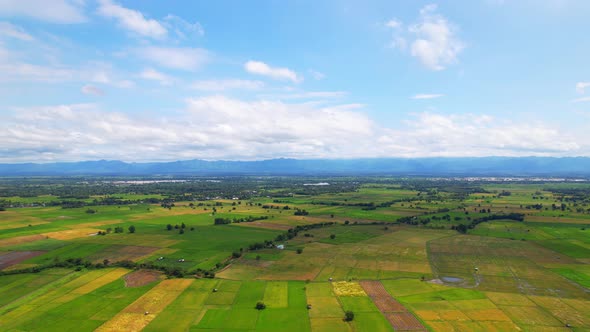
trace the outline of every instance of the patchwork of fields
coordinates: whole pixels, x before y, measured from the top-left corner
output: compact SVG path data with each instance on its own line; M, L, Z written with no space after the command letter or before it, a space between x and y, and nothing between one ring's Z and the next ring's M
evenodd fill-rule
M590 230L589 197L548 190L544 184L485 184L459 197L455 191L396 185L365 184L356 191L278 196L256 196L244 200L212 199L196 203L176 201L174 207L142 202L65 208L58 206L14 206L34 202L52 203L49 195L39 199L7 197L13 205L0 213L0 331L11 331L447 331L590 331ZM165 197L134 194L129 199ZM510 214L522 214L524 221L511 219ZM215 219L231 220L215 226ZM346 312L353 312L353 319L345 320ZM255 221L230 222L241 218ZM260 301L266 308L255 308Z

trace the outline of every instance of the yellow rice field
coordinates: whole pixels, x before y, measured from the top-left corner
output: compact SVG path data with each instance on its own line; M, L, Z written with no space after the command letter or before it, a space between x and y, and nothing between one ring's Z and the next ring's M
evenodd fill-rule
M192 279L172 279L163 281L153 288L97 329L95 331L139 331L149 324L153 319L171 303L195 280Z

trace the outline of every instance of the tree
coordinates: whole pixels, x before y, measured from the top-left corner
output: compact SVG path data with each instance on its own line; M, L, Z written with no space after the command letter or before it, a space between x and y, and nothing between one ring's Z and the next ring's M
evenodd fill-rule
M468 229L466 225L462 224L460 224L456 226L456 230L460 233L462 234L466 234Z
M128 229L129 233L135 233L136 228L135 227L134 225L130 225Z
M301 254L303 251L303 249L302 248L298 248L297 250L297 254Z
M170 224L169 223L166 227L168 231L172 230L173 228L174 227Z
M184 232L184 229L181 228L179 231L179 234L184 234L185 230Z
M186 226L184 222L181 223L181 227L182 229L186 228Z
M335 234L331 234L330 237L330 239L335 239L336 237L336 235Z
M262 310L266 308L266 306L264 302L259 301L259 303L258 301L255 307L255 309L260 310Z
M110 261L108 259L104 259L103 262L104 265L107 266L109 265Z
M354 319L354 313L351 311L347 311L345 312L345 316L344 320L348 322L353 321Z

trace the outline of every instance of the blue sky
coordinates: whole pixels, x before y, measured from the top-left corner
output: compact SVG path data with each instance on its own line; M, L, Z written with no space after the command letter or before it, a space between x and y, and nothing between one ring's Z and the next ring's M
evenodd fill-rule
M0 141L0 162L35 162L113 159L136 161L199 159L251 160L282 157L307 158L470 156L590 156L590 2L583 0L362 1L169 1L51 0L0 0Z

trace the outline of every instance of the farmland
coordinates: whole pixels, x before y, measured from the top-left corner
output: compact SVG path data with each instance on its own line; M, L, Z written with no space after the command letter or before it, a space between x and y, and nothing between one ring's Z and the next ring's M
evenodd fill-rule
M189 178L182 182L159 184L118 184L100 179L0 179L0 326L3 331L364 331L590 331L590 184L566 182L372 178L332 178L224 177L220 178Z

